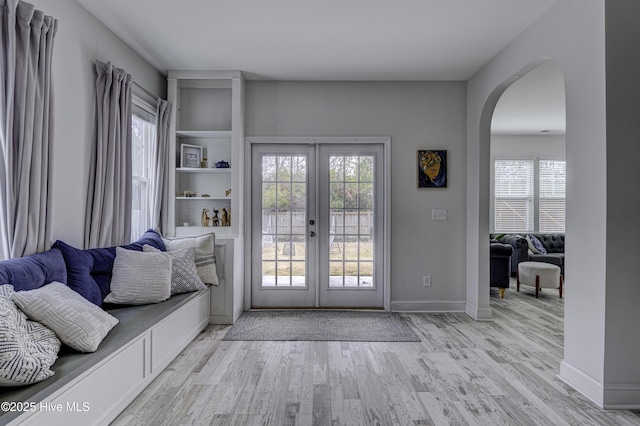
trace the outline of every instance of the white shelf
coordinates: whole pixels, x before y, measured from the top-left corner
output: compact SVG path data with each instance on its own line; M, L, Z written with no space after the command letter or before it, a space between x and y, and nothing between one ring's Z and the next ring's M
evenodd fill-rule
M227 173L231 173L231 168L182 168L178 167L177 169L176 167L176 172L195 173L219 173L223 174Z
M238 235L232 233L232 227L228 226L209 227L195 226L176 226L176 236L196 236L214 232L217 238L226 237L237 237Z
M216 196L208 197L198 197L200 196L194 197L184 197L176 196L176 200L187 200L191 201L200 200L216 200L214 201L223 200L231 200L231 197L214 197Z
M208 130L204 131L192 130L177 130L175 134L179 137L200 138L231 138L233 132L229 131L222 131Z

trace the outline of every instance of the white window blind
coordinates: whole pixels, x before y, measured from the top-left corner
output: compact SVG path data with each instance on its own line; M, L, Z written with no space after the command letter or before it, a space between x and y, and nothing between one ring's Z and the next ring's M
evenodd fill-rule
M135 242L151 225L150 208L150 190L149 179L151 163L150 153L152 145L156 143L156 121L155 114L150 106L134 98L132 113L132 169L133 174L132 181L132 207L131 240Z
M495 194L494 201L495 221L494 226L495 232L525 232L534 230L534 160L495 160Z
M540 160L539 165L539 232L565 232L565 209L566 179L566 162L553 160Z

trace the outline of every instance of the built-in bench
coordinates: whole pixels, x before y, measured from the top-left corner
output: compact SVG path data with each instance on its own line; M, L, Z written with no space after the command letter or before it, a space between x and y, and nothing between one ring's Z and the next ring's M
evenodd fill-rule
M61 424L108 424L210 323L210 288L198 292L177 295L164 302L158 304L118 308L107 310L120 321L101 343L97 351L93 353L80 353L64 347L52 368L55 373L52 377L36 384L17 388L0 388L0 402L14 402L13 407L22 411L0 411L0 425L35 424L42 425Z

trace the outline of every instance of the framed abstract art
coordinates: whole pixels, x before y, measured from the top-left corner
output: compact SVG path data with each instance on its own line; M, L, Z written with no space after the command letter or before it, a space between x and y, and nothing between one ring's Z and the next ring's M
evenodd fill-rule
M447 188L447 150L417 150L417 162L418 188Z

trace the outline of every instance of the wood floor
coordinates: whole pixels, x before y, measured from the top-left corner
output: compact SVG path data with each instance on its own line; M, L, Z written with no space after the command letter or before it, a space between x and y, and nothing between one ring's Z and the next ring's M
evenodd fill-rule
M513 284L503 300L493 288L490 296L495 321L478 323L464 314L405 314L423 342L417 343L285 342L258 342L222 341L227 326L211 326L190 344L173 362L112 424L121 425L451 425L640 425L640 414L632 411L604 411L556 378L563 351L563 304L555 291L545 289L537 301L530 289L516 293Z

